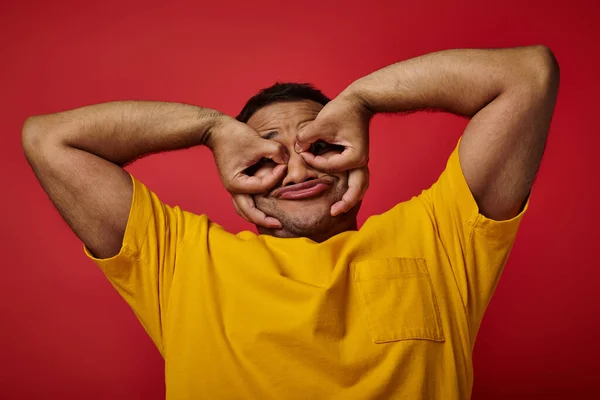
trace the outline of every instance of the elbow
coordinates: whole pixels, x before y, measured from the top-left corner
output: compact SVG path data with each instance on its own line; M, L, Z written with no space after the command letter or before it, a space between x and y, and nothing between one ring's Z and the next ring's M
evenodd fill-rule
M533 53L528 60L533 73L533 83L535 83L537 89L547 93L555 93L558 89L560 77L560 70L558 62L554 54L550 48L542 45L532 47Z
M39 116L30 116L25 120L22 128L21 139L22 147L26 157L30 161L42 154L42 151L50 145L61 144L63 139L61 135L58 134L58 130L54 124L50 116L43 115Z
M36 116L31 116L26 119L23 125L22 130L21 138L23 150L27 156L33 151L40 148L42 143L40 143L42 135L41 130L41 125L39 121L40 117Z

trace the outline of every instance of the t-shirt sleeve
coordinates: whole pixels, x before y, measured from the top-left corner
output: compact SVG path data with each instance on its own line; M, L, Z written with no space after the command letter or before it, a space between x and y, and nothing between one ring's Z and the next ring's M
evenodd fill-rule
M118 254L112 257L103 259L96 258L84 245L84 251L100 268L117 291L129 305L161 353L163 352L163 339L162 312L166 309L171 281L175 270L175 261L179 241L184 229L184 220L182 211L177 207L171 207L162 203L158 197L139 181L131 177L133 184L133 196L127 224L121 248Z
M477 333L485 311L497 285L515 240L519 225L529 205L529 197L518 215L508 220L498 221L490 219L481 214L464 176L461 166L458 152L459 138L458 144L448 159L446 168L432 187L424 191L419 197L425 204L429 211L441 242L449 258L455 279L469 317L471 333L473 340Z

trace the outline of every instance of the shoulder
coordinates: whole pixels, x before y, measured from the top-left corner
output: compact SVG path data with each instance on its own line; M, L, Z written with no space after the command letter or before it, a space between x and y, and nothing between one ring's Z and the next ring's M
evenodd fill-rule
M379 234L383 233L396 234L408 231L417 233L423 228L427 229L432 227L430 214L423 198L426 194L424 190L420 195L414 196L408 200L398 203L390 209L380 214L370 216L359 230L364 233L374 233Z

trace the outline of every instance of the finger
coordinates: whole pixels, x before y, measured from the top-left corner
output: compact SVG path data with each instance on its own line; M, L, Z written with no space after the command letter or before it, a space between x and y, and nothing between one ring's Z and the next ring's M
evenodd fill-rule
M245 215L237 203L236 197L234 195L232 198L232 202L236 213L246 220L246 221L251 222L249 218Z
M267 228L278 229L282 228L281 223L275 218L268 216L263 212L256 207L254 199L250 195L244 194L236 194L234 198L242 213L247 216L247 220L250 222Z
M242 172L235 177L231 183L231 187L227 189L231 192L251 194L262 193L273 187L283 178L287 165L283 164L275 166L271 171L264 174L250 176Z
M296 136L295 151L298 153L304 152L308 150L311 144L319 140L322 140L326 142L330 143L335 141L335 132L332 132L316 122L312 122L304 127L297 132Z
M326 172L339 172L359 168L366 164L368 161L368 155L364 154L358 149L348 147L341 153L333 153L315 156L309 152L304 152L300 153L305 162L317 169Z
M262 139L261 137L260 142L260 147L257 152L259 157L257 158L267 158L272 160L279 164L287 164L289 160L289 155L285 149L285 147L281 144L272 140Z
M349 172L348 183L348 189L341 200L332 205L330 212L332 216L335 216L348 211L354 207L364 196L369 185L369 174L368 167L365 166L361 168L352 170Z

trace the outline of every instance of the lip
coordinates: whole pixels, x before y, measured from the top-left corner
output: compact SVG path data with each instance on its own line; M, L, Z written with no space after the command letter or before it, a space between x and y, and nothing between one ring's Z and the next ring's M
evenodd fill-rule
M291 200L304 199L317 196L329 189L331 187L331 183L329 180L321 178L322 179L316 179L301 183L276 189L272 194L272 196L277 198Z

